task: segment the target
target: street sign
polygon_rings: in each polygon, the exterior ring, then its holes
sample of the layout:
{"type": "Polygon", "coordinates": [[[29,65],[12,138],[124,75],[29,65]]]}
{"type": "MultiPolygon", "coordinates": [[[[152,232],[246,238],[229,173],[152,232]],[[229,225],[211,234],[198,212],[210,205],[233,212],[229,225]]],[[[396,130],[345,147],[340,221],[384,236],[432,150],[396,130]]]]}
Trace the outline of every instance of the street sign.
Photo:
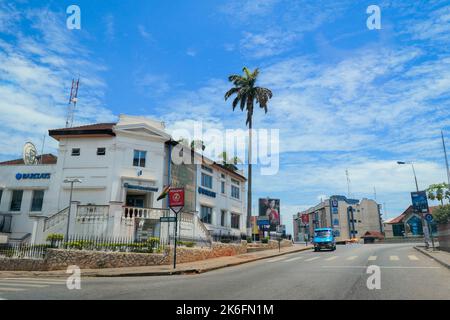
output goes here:
{"type": "Polygon", "coordinates": [[[413,210],[416,213],[423,214],[427,214],[429,211],[428,203],[427,199],[427,195],[425,191],[421,191],[417,192],[411,192],[411,195],[413,210]]]}
{"type": "Polygon", "coordinates": [[[266,220],[258,219],[257,221],[257,225],[259,226],[270,225],[270,221],[268,219],[266,220]]]}
{"type": "Polygon", "coordinates": [[[171,188],[169,191],[169,207],[176,213],[178,213],[184,206],[184,188],[171,188]]]}
{"type": "Polygon", "coordinates": [[[160,222],[175,222],[177,221],[176,217],[160,217],[160,222]]]}
{"type": "Polygon", "coordinates": [[[428,220],[426,221],[430,223],[433,222],[433,216],[432,215],[428,213],[428,214],[425,215],[425,219],[428,220]]]}

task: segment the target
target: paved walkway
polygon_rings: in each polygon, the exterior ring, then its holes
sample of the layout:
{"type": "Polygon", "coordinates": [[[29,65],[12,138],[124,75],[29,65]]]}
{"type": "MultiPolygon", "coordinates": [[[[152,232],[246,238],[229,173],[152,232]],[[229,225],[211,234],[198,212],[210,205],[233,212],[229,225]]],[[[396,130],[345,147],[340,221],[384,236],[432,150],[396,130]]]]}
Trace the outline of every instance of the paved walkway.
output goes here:
{"type": "MultiPolygon", "coordinates": [[[[291,247],[282,248],[280,253],[278,249],[261,251],[239,255],[216,258],[205,260],[178,264],[176,269],[169,265],[134,267],[116,268],[94,269],[82,269],[82,277],[115,277],[138,276],[156,276],[180,274],[184,274],[201,273],[222,268],[238,265],[254,261],[285,255],[291,253],[312,249],[312,246],[305,246],[305,244],[295,244],[291,247]]],[[[65,270],[60,270],[56,271],[0,271],[0,278],[29,277],[67,277],[65,270]]]]}
{"type": "Polygon", "coordinates": [[[416,246],[415,249],[427,256],[435,260],[442,265],[450,269],[450,253],[445,251],[437,250],[433,251],[431,248],[429,249],[424,248],[426,247],[416,246]]]}

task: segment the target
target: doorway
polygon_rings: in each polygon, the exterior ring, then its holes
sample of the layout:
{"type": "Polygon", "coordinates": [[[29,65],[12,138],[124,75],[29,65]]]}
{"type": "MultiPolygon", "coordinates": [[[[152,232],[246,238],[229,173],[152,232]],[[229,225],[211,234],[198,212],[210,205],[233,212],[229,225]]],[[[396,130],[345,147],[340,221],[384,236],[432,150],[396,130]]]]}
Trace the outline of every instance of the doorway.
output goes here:
{"type": "Polygon", "coordinates": [[[134,207],[141,208],[149,207],[148,203],[148,201],[149,203],[147,194],[139,194],[127,193],[126,198],[126,206],[130,207],[134,207]]]}

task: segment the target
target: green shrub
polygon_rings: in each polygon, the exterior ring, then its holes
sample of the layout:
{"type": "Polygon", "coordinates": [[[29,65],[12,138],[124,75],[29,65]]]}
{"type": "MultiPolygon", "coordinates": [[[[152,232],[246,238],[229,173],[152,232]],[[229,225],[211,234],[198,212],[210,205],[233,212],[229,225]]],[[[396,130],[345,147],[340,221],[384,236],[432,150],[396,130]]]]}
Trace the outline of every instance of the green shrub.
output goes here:
{"type": "Polygon", "coordinates": [[[269,237],[264,237],[266,238],[261,239],[261,242],[265,244],[267,244],[269,241],[269,237]]]}
{"type": "Polygon", "coordinates": [[[436,209],[433,212],[433,216],[437,224],[445,224],[450,222],[450,205],[443,205],[445,206],[440,206],[436,209]]]}
{"type": "Polygon", "coordinates": [[[46,239],[46,241],[53,242],[58,241],[62,241],[64,239],[64,235],[63,234],[59,234],[53,233],[55,234],[49,234],[46,239]]]}
{"type": "Polygon", "coordinates": [[[229,243],[232,241],[229,239],[221,239],[221,243],[229,243]]]}
{"type": "Polygon", "coordinates": [[[252,243],[252,238],[251,237],[247,237],[246,239],[247,243],[252,243]]]}

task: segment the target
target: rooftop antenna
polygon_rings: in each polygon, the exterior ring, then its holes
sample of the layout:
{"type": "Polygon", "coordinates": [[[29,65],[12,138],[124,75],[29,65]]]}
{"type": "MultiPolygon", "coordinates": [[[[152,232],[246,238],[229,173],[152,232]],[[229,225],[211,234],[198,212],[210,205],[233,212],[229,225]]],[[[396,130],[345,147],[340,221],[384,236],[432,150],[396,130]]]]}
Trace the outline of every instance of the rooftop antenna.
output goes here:
{"type": "Polygon", "coordinates": [[[43,140],[42,145],[40,159],[40,164],[43,164],[43,162],[44,148],[46,136],[44,133],[43,138],[43,140]]]}
{"type": "Polygon", "coordinates": [[[79,83],[79,77],[78,80],[73,79],[71,88],[69,101],[67,113],[66,124],[66,128],[70,128],[73,126],[74,114],[76,106],[78,93],[79,83]]]}
{"type": "Polygon", "coordinates": [[[441,129],[441,135],[443,147],[445,159],[446,167],[447,176],[448,182],[449,187],[450,185],[450,174],[448,160],[444,138],[443,132],[441,129]]]}
{"type": "Polygon", "coordinates": [[[348,198],[350,198],[350,182],[348,170],[347,168],[345,172],[346,172],[347,183],[348,191],[348,198]]]}
{"type": "Polygon", "coordinates": [[[374,199],[376,202],[377,198],[376,187],[374,185],[374,199]]]}

